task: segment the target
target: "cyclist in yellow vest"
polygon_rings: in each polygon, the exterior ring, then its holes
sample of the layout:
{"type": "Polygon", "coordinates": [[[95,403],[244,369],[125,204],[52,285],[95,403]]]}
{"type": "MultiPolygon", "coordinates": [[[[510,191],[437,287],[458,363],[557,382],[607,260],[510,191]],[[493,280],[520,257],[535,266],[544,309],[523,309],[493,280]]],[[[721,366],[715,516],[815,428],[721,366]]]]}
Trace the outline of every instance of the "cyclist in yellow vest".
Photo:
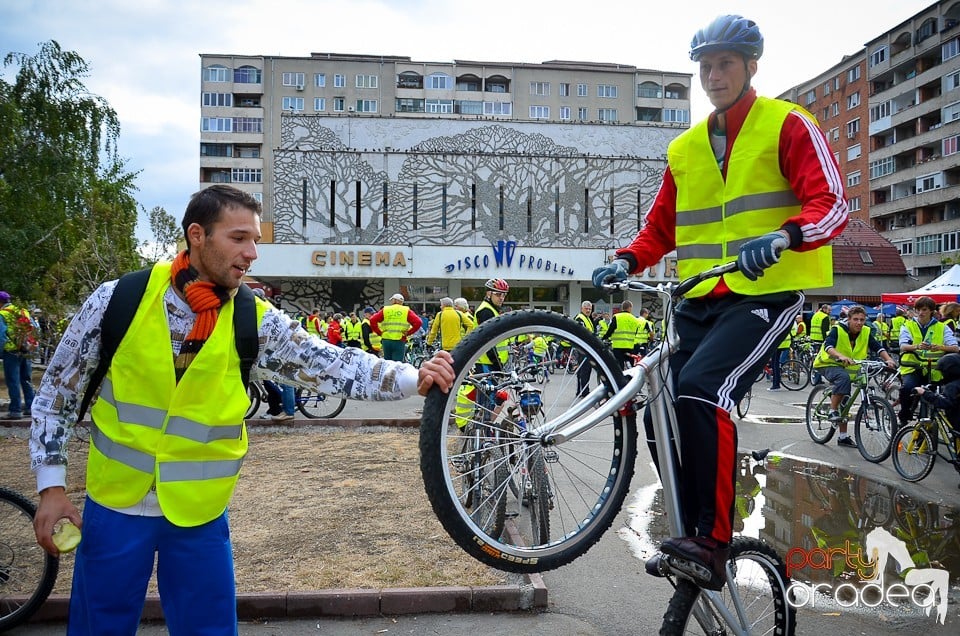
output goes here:
{"type": "MultiPolygon", "coordinates": [[[[260,204],[249,193],[219,183],[192,195],[182,222],[187,248],[172,261],[155,265],[130,327],[114,354],[92,414],[83,518],[65,492],[67,461],[65,447],[77,419],[78,407],[101,351],[100,325],[117,283],[105,282],[87,299],[68,328],[51,361],[57,372],[45,374],[34,402],[29,452],[41,498],[34,521],[37,542],[49,554],[59,554],[52,537],[55,524],[66,518],[84,533],[75,556],[67,634],[134,634],[138,629],[145,595],[155,564],[167,629],[173,634],[236,634],[237,626],[235,582],[227,510],[249,442],[243,418],[249,405],[234,337],[234,298],[258,252],[260,204]]],[[[448,391],[454,378],[450,355],[442,351],[418,370],[409,365],[387,362],[355,350],[339,349],[307,333],[298,323],[263,300],[252,299],[260,344],[253,368],[254,376],[357,399],[394,400],[425,392],[434,384],[448,391]]]]}
{"type": "Polygon", "coordinates": [[[34,322],[28,311],[12,303],[10,293],[0,290],[0,320],[3,324],[5,335],[2,353],[5,381],[10,401],[5,419],[17,420],[30,415],[35,393],[32,381],[33,366],[32,351],[28,341],[35,338],[34,322]]]}
{"type": "MultiPolygon", "coordinates": [[[[676,309],[675,324],[680,336],[680,351],[670,360],[675,377],[677,421],[682,423],[680,493],[687,537],[671,537],[660,546],[681,573],[704,586],[717,590],[724,582],[734,503],[733,477],[737,458],[736,430],[729,413],[746,392],[803,305],[802,288],[832,287],[832,256],[828,242],[842,231],[848,220],[843,181],[815,118],[796,104],[757,96],[750,84],[763,49],[763,38],[755,22],[736,15],[723,15],[694,35],[689,56],[699,64],[700,83],[715,109],[706,119],[679,135],[668,145],[668,165],[644,226],[628,247],[616,251],[616,260],[594,271],[594,285],[647,269],[675,248],[679,279],[686,279],[711,267],[736,260],[738,271],[699,283],[676,309]]],[[[654,573],[667,563],[655,556],[648,565],[654,573]]]]}
{"type": "Polygon", "coordinates": [[[907,425],[912,417],[916,399],[914,389],[923,384],[942,380],[942,375],[935,367],[937,360],[946,353],[955,353],[960,351],[954,333],[935,317],[936,302],[928,296],[922,296],[914,302],[916,318],[905,321],[899,337],[901,384],[899,421],[902,426],[907,425]]]}
{"type": "Polygon", "coordinates": [[[385,307],[371,317],[371,327],[381,338],[383,357],[388,360],[403,361],[407,338],[417,332],[422,325],[422,319],[411,309],[403,304],[405,300],[402,294],[396,293],[391,296],[389,305],[385,307]]]}
{"type": "MultiPolygon", "coordinates": [[[[487,279],[484,286],[486,290],[484,299],[477,308],[475,315],[477,326],[500,315],[502,305],[509,290],[509,284],[503,279],[487,279]]],[[[500,371],[509,358],[509,342],[503,341],[497,344],[495,348],[480,356],[477,363],[477,370],[481,372],[500,371]]]]}
{"type": "Polygon", "coordinates": [[[839,410],[842,400],[851,393],[851,380],[858,372],[858,365],[854,364],[854,360],[865,360],[870,353],[877,354],[893,369],[897,366],[869,326],[865,326],[867,317],[865,308],[856,304],[847,310],[847,319],[839,322],[831,328],[813,364],[832,385],[830,420],[839,424],[838,446],[856,448],[856,443],[847,432],[847,420],[841,417],[839,410]]]}
{"type": "Polygon", "coordinates": [[[633,305],[631,301],[625,299],[621,304],[621,310],[613,315],[607,328],[601,338],[610,341],[614,356],[623,368],[631,367],[634,361],[627,355],[634,352],[637,339],[637,334],[640,328],[640,320],[632,314],[633,305]]]}
{"type": "Polygon", "coordinates": [[[650,319],[650,314],[649,309],[644,308],[639,311],[636,345],[636,352],[641,355],[646,355],[654,339],[654,321],[650,319]]]}
{"type": "Polygon", "coordinates": [[[467,326],[461,313],[454,308],[452,298],[445,297],[440,300],[441,310],[431,322],[430,330],[426,337],[427,344],[433,345],[437,340],[439,335],[441,349],[447,351],[452,351],[462,338],[467,326]]]}
{"type": "Polygon", "coordinates": [[[364,318],[362,322],[362,348],[366,351],[379,356],[382,350],[381,338],[380,335],[374,332],[370,324],[370,318],[376,313],[373,307],[369,306],[364,309],[364,318]]]}
{"type": "MultiPolygon", "coordinates": [[[[577,383],[576,395],[581,397],[587,394],[589,391],[591,368],[589,364],[578,364],[576,373],[577,383]]],[[[591,317],[593,306],[590,301],[582,301],[580,312],[573,318],[591,333],[595,333],[595,326],[591,317]]]]}
{"type": "Polygon", "coordinates": [[[903,327],[907,320],[909,319],[904,310],[898,307],[895,311],[895,315],[891,320],[891,331],[890,335],[891,345],[891,350],[899,352],[899,343],[903,327]]]}
{"type": "Polygon", "coordinates": [[[346,346],[351,347],[362,348],[362,324],[355,312],[350,312],[349,316],[343,324],[343,335],[346,346]]]}

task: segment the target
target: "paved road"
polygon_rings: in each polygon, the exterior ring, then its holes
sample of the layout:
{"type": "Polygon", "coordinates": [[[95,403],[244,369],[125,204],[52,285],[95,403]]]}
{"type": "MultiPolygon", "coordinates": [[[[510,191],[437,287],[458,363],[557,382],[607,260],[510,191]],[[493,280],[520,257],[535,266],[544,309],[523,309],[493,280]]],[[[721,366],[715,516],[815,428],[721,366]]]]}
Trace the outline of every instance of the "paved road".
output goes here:
{"type": "MultiPolygon", "coordinates": [[[[650,493],[656,481],[648,453],[642,446],[630,499],[634,507],[624,510],[614,528],[585,556],[570,565],[543,575],[549,592],[549,608],[537,613],[416,615],[362,619],[317,619],[240,625],[241,635],[334,634],[348,636],[376,634],[410,634],[414,635],[469,634],[532,636],[545,634],[621,636],[656,633],[671,591],[667,582],[644,575],[635,533],[630,527],[636,515],[655,514],[637,500],[650,493]]],[[[959,477],[952,467],[938,463],[932,474],[917,485],[903,484],[888,461],[878,466],[863,461],[855,449],[838,448],[834,442],[821,446],[811,442],[801,421],[806,393],[767,392],[758,384],[750,414],[739,426],[739,447],[745,451],[763,448],[832,465],[898,488],[920,502],[931,502],[960,509],[959,477]],[[765,417],[774,417],[793,421],[770,423],[765,417]]],[[[921,631],[927,634],[956,634],[960,619],[960,602],[954,586],[945,627],[918,611],[896,610],[886,606],[867,612],[836,606],[800,608],[797,634],[868,634],[882,636],[921,631]]],[[[367,420],[381,418],[388,412],[395,417],[416,418],[423,399],[414,398],[398,404],[349,403],[341,418],[367,420]]],[[[48,635],[63,633],[63,625],[32,625],[12,633],[48,635]]],[[[149,635],[166,633],[163,626],[144,626],[140,633],[149,635]]]]}

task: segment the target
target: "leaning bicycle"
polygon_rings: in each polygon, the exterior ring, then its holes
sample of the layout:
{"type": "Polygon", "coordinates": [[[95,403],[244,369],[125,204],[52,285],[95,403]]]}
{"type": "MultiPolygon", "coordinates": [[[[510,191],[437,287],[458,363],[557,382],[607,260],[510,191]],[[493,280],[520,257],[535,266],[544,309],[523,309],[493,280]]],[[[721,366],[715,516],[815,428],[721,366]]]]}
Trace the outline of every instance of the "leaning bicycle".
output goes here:
{"type": "MultiPolygon", "coordinates": [[[[298,387],[295,391],[295,406],[304,416],[310,419],[325,419],[334,418],[342,412],[346,405],[346,398],[335,396],[331,396],[298,387]]],[[[261,381],[252,379],[247,388],[247,394],[250,401],[250,405],[245,415],[245,419],[250,419],[257,413],[262,403],[267,401],[267,390],[261,381]]]]}
{"type": "Polygon", "coordinates": [[[30,500],[16,492],[0,487],[0,633],[28,620],[46,600],[54,586],[58,573],[59,559],[45,552],[37,543],[32,521],[37,508],[30,500]]]}
{"type": "MultiPolygon", "coordinates": [[[[455,381],[448,394],[433,389],[425,401],[420,434],[421,467],[426,491],[436,516],[455,542],[475,558],[498,569],[521,573],[540,572],[563,566],[587,552],[611,525],[625,500],[634,471],[638,438],[636,414],[642,407],[649,407],[654,423],[666,512],[672,536],[682,536],[682,517],[677,486],[678,426],[670,395],[674,393],[668,360],[679,344],[672,318],[673,303],[700,281],[733,270],[734,263],[708,271],[679,285],[653,287],[637,281],[610,284],[606,289],[658,295],[667,320],[666,337],[633,368],[623,371],[608,347],[577,323],[556,313],[543,311],[514,311],[486,322],[468,335],[453,352],[455,381]],[[541,337],[568,345],[576,366],[589,365],[592,383],[585,394],[577,395],[576,373],[556,375],[539,389],[538,415],[519,431],[508,425],[493,425],[496,435],[487,435],[488,442],[500,445],[494,467],[505,466],[512,477],[528,465],[523,458],[542,456],[547,489],[549,532],[538,537],[526,524],[513,524],[508,516],[502,533],[491,532],[474,511],[479,502],[492,509],[491,502],[477,500],[465,486],[467,480],[457,456],[463,443],[462,428],[485,422],[483,409],[456,407],[463,387],[474,384],[478,358],[500,341],[541,337]]],[[[668,575],[675,590],[664,617],[662,634],[675,634],[697,626],[708,634],[793,634],[796,613],[787,601],[788,580],[783,561],[768,544],[753,538],[735,537],[730,545],[726,586],[719,592],[702,589],[683,577],[668,575]]],[[[488,497],[507,499],[513,496],[509,486],[487,492],[488,497]]]]}
{"type": "MultiPolygon", "coordinates": [[[[938,456],[949,463],[960,473],[960,433],[952,425],[943,410],[920,399],[920,412],[917,420],[913,425],[904,427],[894,436],[892,444],[893,462],[896,471],[905,481],[916,482],[922,480],[931,472],[938,456]]],[[[928,386],[927,390],[938,391],[940,387],[928,386]]]]}

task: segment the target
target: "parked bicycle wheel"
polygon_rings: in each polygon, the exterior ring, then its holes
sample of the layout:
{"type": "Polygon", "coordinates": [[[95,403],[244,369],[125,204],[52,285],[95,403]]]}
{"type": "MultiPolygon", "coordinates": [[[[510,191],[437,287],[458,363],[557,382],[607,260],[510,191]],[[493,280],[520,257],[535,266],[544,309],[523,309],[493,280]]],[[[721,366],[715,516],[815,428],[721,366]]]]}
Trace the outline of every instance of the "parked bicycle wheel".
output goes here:
{"type": "Polygon", "coordinates": [[[798,360],[788,360],[781,365],[781,385],[791,391],[798,391],[804,389],[809,383],[810,379],[808,369],[798,360]]]}
{"type": "Polygon", "coordinates": [[[752,398],[752,386],[747,392],[743,398],[737,403],[736,408],[737,415],[741,419],[745,418],[749,410],[750,405],[752,398]]]}
{"type": "Polygon", "coordinates": [[[250,381],[247,386],[247,395],[250,401],[250,406],[244,415],[244,419],[249,419],[255,416],[259,409],[261,404],[261,399],[260,390],[255,381],[250,381]]]}
{"type": "Polygon", "coordinates": [[[795,630],[796,610],[787,601],[787,591],[790,585],[783,561],[771,547],[756,538],[737,536],[730,543],[730,558],[727,564],[728,582],[719,593],[726,608],[743,608],[741,619],[746,625],[731,625],[728,630],[725,622],[710,602],[701,595],[701,589],[686,579],[677,579],[675,591],[665,614],[660,634],[668,636],[692,633],[719,634],[733,633],[770,634],[792,636],[795,630]],[[692,612],[698,606],[702,612],[692,612]]]}
{"type": "Polygon", "coordinates": [[[874,463],[883,462],[890,454],[891,440],[898,423],[897,416],[892,406],[884,399],[875,396],[871,396],[863,401],[857,413],[855,423],[855,439],[861,455],[867,460],[874,463]]]}
{"type": "Polygon", "coordinates": [[[535,449],[533,454],[527,461],[527,478],[522,497],[521,504],[527,509],[531,535],[531,542],[537,544],[545,544],[549,542],[550,530],[550,522],[549,515],[554,503],[549,489],[547,469],[543,454],[539,449],[535,449]]]}
{"type": "Polygon", "coordinates": [[[327,419],[335,417],[345,409],[346,402],[345,398],[310,392],[301,388],[297,388],[295,396],[297,408],[305,417],[312,419],[327,419]]]}
{"type": "Polygon", "coordinates": [[[922,480],[931,472],[937,456],[937,436],[928,431],[924,426],[919,424],[912,426],[904,427],[895,434],[891,445],[893,465],[898,474],[907,481],[914,482],[922,480]]]}
{"type": "MultiPolygon", "coordinates": [[[[626,382],[611,352],[595,336],[571,320],[551,311],[513,311],[482,324],[462,341],[453,352],[455,383],[448,393],[433,389],[426,398],[420,432],[421,467],[425,488],[437,518],[456,543],[475,558],[498,569],[516,572],[539,572],[565,565],[586,552],[612,523],[624,500],[634,471],[637,435],[635,416],[613,413],[588,431],[546,445],[542,440],[557,424],[557,418],[596,411],[605,396],[626,382]],[[522,336],[531,340],[537,336],[571,343],[576,359],[590,366],[593,397],[576,397],[576,374],[557,375],[542,387],[542,408],[535,422],[528,422],[525,430],[517,433],[512,424],[500,423],[490,408],[470,399],[471,378],[478,358],[498,343],[522,336]],[[517,524],[516,532],[507,531],[502,537],[492,536],[473,519],[464,491],[463,458],[456,455],[462,428],[473,422],[484,422],[496,428],[510,471],[521,470],[528,458],[542,455],[548,506],[539,508],[540,521],[517,524]],[[539,532],[532,532],[533,524],[538,524],[539,532]]],[[[509,486],[497,490],[503,497],[512,496],[509,486]]]]}
{"type": "Polygon", "coordinates": [[[53,587],[58,573],[59,559],[48,554],[37,544],[33,524],[36,509],[34,504],[24,496],[4,488],[0,488],[0,633],[26,621],[45,602],[53,587]]]}
{"type": "Polygon", "coordinates": [[[829,421],[830,409],[830,397],[832,393],[831,387],[827,385],[821,385],[813,389],[808,397],[805,414],[806,426],[809,435],[817,444],[825,444],[833,437],[835,430],[834,424],[829,421]]]}

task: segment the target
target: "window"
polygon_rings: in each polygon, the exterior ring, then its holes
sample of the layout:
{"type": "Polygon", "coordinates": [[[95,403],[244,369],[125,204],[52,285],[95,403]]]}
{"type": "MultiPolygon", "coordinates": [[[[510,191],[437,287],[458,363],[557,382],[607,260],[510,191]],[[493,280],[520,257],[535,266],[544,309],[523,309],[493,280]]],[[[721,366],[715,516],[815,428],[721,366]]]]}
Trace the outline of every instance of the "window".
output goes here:
{"type": "Polygon", "coordinates": [[[945,90],[948,91],[954,90],[960,86],[960,71],[956,71],[958,72],[951,73],[945,76],[945,90]]]}
{"type": "Polygon", "coordinates": [[[821,121],[823,121],[829,118],[829,108],[825,107],[822,114],[821,121]]]}
{"type": "Polygon", "coordinates": [[[815,89],[811,89],[805,96],[806,105],[808,106],[817,100],[815,89]]]}
{"type": "Polygon", "coordinates": [[[237,157],[242,158],[253,159],[260,158],[261,154],[259,145],[248,146],[238,145],[235,148],[235,153],[237,157]]]}
{"type": "Polygon", "coordinates": [[[341,74],[334,74],[334,87],[341,88],[345,87],[345,75],[341,74]]]}
{"type": "Polygon", "coordinates": [[[847,96],[847,110],[854,108],[859,106],[861,102],[860,99],[860,95],[859,91],[847,96]]]}
{"type": "Polygon", "coordinates": [[[508,116],[512,115],[512,102],[484,102],[483,107],[484,115],[503,115],[508,116]]]}
{"type": "Polygon", "coordinates": [[[944,107],[943,110],[942,121],[945,123],[960,119],[960,102],[955,102],[944,107]]]}
{"type": "Polygon", "coordinates": [[[201,132],[231,132],[233,128],[232,118],[203,117],[201,124],[201,132]]]}
{"type": "Polygon", "coordinates": [[[960,38],[955,38],[943,44],[942,45],[942,61],[946,61],[960,54],[960,38]]]}
{"type": "Polygon", "coordinates": [[[833,102],[831,109],[832,115],[836,116],[840,114],[839,102],[833,102]]]}
{"type": "Polygon", "coordinates": [[[951,137],[943,139],[942,144],[942,154],[945,156],[955,154],[958,152],[958,140],[960,140],[960,135],[956,135],[951,137]]]}
{"type": "Polygon", "coordinates": [[[481,82],[478,77],[470,75],[471,76],[462,76],[456,80],[456,91],[481,92],[482,88],[481,82]]]}
{"type": "Polygon", "coordinates": [[[550,82],[530,82],[530,95],[546,96],[550,95],[550,82]]]}
{"type": "Polygon", "coordinates": [[[425,104],[423,99],[405,98],[397,98],[395,108],[396,112],[400,112],[421,113],[425,112],[425,104]]]}
{"type": "Polygon", "coordinates": [[[846,179],[847,187],[855,187],[861,183],[861,173],[859,170],[854,172],[848,173],[846,179]]]}
{"type": "Polygon", "coordinates": [[[453,88],[454,84],[452,76],[440,73],[434,73],[426,78],[426,88],[433,90],[448,90],[453,88]]]}
{"type": "Polygon", "coordinates": [[[305,74],[296,72],[284,72],[282,75],[282,85],[287,86],[303,87],[305,84],[305,74]]]}
{"type": "Polygon", "coordinates": [[[937,30],[937,20],[934,18],[927,19],[916,32],[916,37],[915,41],[918,43],[936,34],[937,30]]]}
{"type": "Polygon", "coordinates": [[[374,89],[378,87],[378,75],[370,75],[356,74],[355,83],[356,88],[365,88],[374,89]]]}
{"type": "Polygon", "coordinates": [[[938,234],[918,237],[916,241],[916,255],[935,254],[942,252],[942,235],[938,234]]]}
{"type": "Polygon", "coordinates": [[[618,121],[617,109],[605,108],[599,108],[598,111],[598,117],[599,121],[610,122],[614,122],[618,121]]]}
{"type": "Polygon", "coordinates": [[[426,112],[436,114],[453,114],[454,110],[453,105],[453,100],[427,99],[425,103],[426,112]]]}
{"type": "Polygon", "coordinates": [[[304,99],[301,97],[282,97],[282,110],[287,111],[304,111],[304,99]]]}
{"type": "Polygon", "coordinates": [[[891,174],[895,171],[894,157],[889,157],[887,158],[871,162],[869,166],[870,172],[870,179],[876,178],[891,174]]]}
{"type": "Polygon", "coordinates": [[[851,68],[847,71],[848,83],[852,83],[858,80],[861,76],[861,70],[859,65],[858,65],[851,68]]]}
{"type": "Polygon", "coordinates": [[[200,148],[200,155],[204,157],[233,157],[232,146],[229,144],[201,143],[200,148]]]}
{"type": "Polygon", "coordinates": [[[378,112],[377,100],[366,100],[358,99],[356,102],[356,111],[364,113],[374,113],[378,112]]]}
{"type": "Polygon", "coordinates": [[[597,88],[597,97],[602,98],[618,98],[618,87],[615,85],[608,85],[600,84],[597,88]]]}
{"type": "Polygon", "coordinates": [[[585,107],[578,107],[578,115],[577,119],[580,121],[588,121],[588,109],[585,107]]]}
{"type": "Polygon", "coordinates": [[[418,74],[411,71],[406,71],[397,75],[397,88],[423,89],[423,78],[418,74]]]}
{"type": "Polygon", "coordinates": [[[960,233],[956,232],[950,232],[942,234],[942,249],[944,252],[960,250],[960,233]]]}
{"type": "Polygon", "coordinates": [[[648,81],[638,85],[637,88],[637,97],[646,98],[662,98],[663,94],[661,88],[657,83],[648,81]]]}
{"type": "Polygon", "coordinates": [[[333,100],[333,110],[336,112],[343,112],[345,109],[345,97],[335,97],[333,100]]]}
{"type": "Polygon", "coordinates": [[[840,156],[839,152],[834,152],[833,155],[834,161],[837,166],[841,165],[840,164],[840,156]]]}
{"type": "Polygon", "coordinates": [[[848,139],[852,139],[855,138],[860,129],[860,118],[849,121],[846,126],[847,136],[848,139]]]}
{"type": "Polygon", "coordinates": [[[665,108],[663,111],[663,116],[662,121],[665,122],[684,123],[689,124],[690,120],[689,111],[684,109],[677,109],[665,108]]]}
{"type": "Polygon", "coordinates": [[[579,83],[577,85],[577,97],[588,97],[588,88],[587,84],[579,83]]]}
{"type": "Polygon", "coordinates": [[[326,86],[326,78],[325,73],[314,73],[314,87],[322,88],[326,86]]]}
{"type": "Polygon", "coordinates": [[[322,97],[314,97],[314,111],[319,112],[326,110],[326,99],[322,97]]]}
{"type": "Polygon", "coordinates": [[[857,197],[853,197],[848,200],[848,211],[852,212],[861,211],[861,199],[858,195],[857,197]]]}
{"type": "Polygon", "coordinates": [[[666,99],[682,99],[681,91],[674,89],[666,88],[664,91],[664,95],[666,99]]]}
{"type": "Polygon", "coordinates": [[[847,161],[851,161],[857,159],[862,155],[861,144],[858,143],[852,146],[848,147],[847,152],[847,161]]]}
{"type": "Polygon", "coordinates": [[[874,122],[891,116],[891,101],[888,101],[870,108],[870,121],[874,122]]]}
{"type": "Polygon", "coordinates": [[[247,83],[258,84],[262,82],[262,73],[260,69],[248,65],[244,65],[234,70],[234,83],[247,83]]]}
{"type": "Polygon", "coordinates": [[[831,90],[831,84],[828,80],[823,86],[823,95],[826,96],[830,94],[831,90]]]}
{"type": "Polygon", "coordinates": [[[459,100],[454,103],[454,113],[473,115],[483,115],[483,104],[481,101],[467,100],[459,100]]]}
{"type": "Polygon", "coordinates": [[[568,106],[560,106],[559,116],[561,120],[571,120],[571,108],[568,106]]]}
{"type": "Polygon", "coordinates": [[[897,249],[900,255],[913,255],[913,243],[910,241],[902,241],[900,242],[893,242],[894,245],[897,249]]]}
{"type": "Polygon", "coordinates": [[[570,83],[559,83],[559,96],[564,97],[570,97],[570,83]]]}
{"type": "Polygon", "coordinates": [[[223,107],[229,107],[233,106],[233,95],[230,93],[210,93],[204,92],[202,95],[202,106],[223,107]]]}
{"type": "Polygon", "coordinates": [[[251,133],[262,134],[262,118],[244,117],[235,117],[233,120],[233,133],[251,133]]]}
{"type": "Polygon", "coordinates": [[[531,105],[529,108],[529,115],[530,119],[549,119],[550,115],[550,107],[542,105],[531,105]]]}
{"type": "Polygon", "coordinates": [[[829,130],[827,136],[828,140],[835,141],[839,139],[839,127],[834,127],[829,130]]]}
{"type": "Polygon", "coordinates": [[[887,48],[884,44],[873,51],[870,56],[870,67],[872,67],[882,63],[887,60],[887,48]]]}
{"type": "Polygon", "coordinates": [[[235,183],[262,183],[262,169],[246,168],[233,168],[231,174],[231,181],[235,183]]]}
{"type": "Polygon", "coordinates": [[[840,88],[840,80],[839,76],[838,76],[834,78],[834,90],[839,90],[840,88]]]}
{"type": "Polygon", "coordinates": [[[228,70],[227,68],[221,65],[213,65],[205,68],[203,71],[203,81],[212,82],[225,82],[229,81],[228,70]]]}

